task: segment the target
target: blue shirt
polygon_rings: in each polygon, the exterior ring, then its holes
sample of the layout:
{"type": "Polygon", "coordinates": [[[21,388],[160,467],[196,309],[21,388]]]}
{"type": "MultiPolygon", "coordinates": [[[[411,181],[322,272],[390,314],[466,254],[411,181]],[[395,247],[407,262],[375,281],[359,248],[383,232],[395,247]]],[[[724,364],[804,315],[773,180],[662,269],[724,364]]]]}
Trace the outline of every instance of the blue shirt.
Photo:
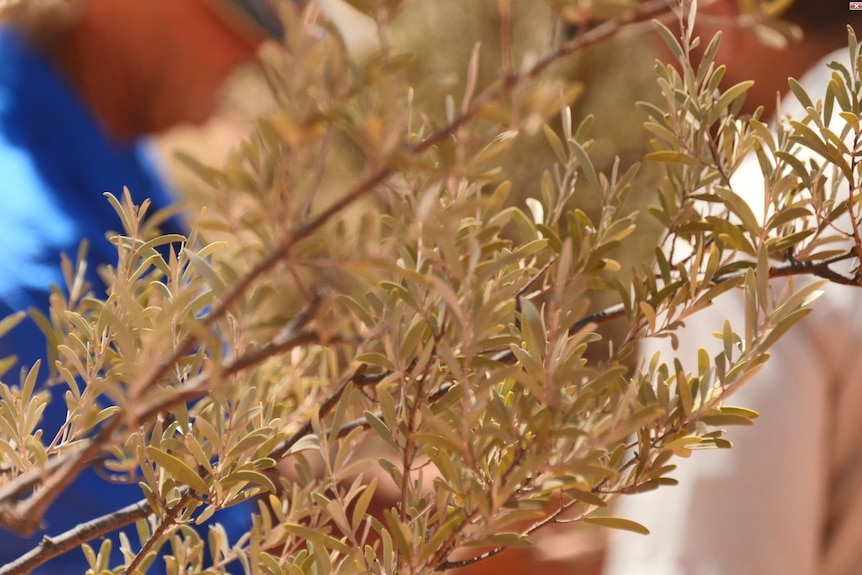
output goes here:
{"type": "MultiPolygon", "coordinates": [[[[103,195],[108,190],[119,197],[126,185],[137,203],[149,197],[153,210],[168,206],[172,199],[157,174],[146,140],[121,145],[106,137],[95,118],[43,54],[31,47],[21,33],[7,26],[0,26],[0,318],[32,306],[47,315],[51,284],[65,288],[60,269],[60,253],[65,253],[74,261],[81,239],[89,240],[87,279],[99,297],[104,295],[104,286],[95,272],[102,263],[116,263],[117,252],[105,235],[110,230],[121,230],[120,220],[103,195]]],[[[0,530],[0,564],[10,562],[37,544],[44,534],[57,534],[143,498],[138,486],[111,484],[88,470],[52,506],[44,519],[45,531],[27,539],[0,530]]],[[[37,359],[46,357],[45,337],[32,321],[26,320],[0,341],[0,358],[16,354],[20,365],[30,367],[37,359]]],[[[73,551],[41,567],[35,573],[82,573],[88,568],[82,552],[73,551]]],[[[53,396],[42,425],[48,437],[65,421],[64,385],[53,386],[53,396]]],[[[218,519],[234,537],[250,525],[248,507],[219,514],[218,519]]],[[[17,383],[17,369],[3,376],[7,383],[17,383]]],[[[114,561],[120,562],[119,543],[114,538],[114,561]]],[[[159,559],[150,568],[152,574],[165,568],[159,559]]],[[[129,535],[134,546],[139,541],[132,528],[129,535]]],[[[164,232],[180,231],[175,221],[164,232]]],[[[43,362],[41,373],[49,371],[43,362]]]]}

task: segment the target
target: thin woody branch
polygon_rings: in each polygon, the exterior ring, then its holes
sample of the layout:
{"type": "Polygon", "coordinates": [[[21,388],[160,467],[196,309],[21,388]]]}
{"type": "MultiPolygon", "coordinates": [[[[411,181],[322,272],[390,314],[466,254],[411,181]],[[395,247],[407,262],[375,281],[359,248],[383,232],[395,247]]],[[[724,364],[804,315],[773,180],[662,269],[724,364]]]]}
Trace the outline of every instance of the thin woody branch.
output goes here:
{"type": "Polygon", "coordinates": [[[798,261],[790,258],[790,263],[783,266],[774,267],[770,268],[769,273],[770,278],[786,277],[797,275],[813,275],[828,280],[832,283],[860,287],[860,276],[858,262],[852,276],[848,276],[835,271],[829,266],[844,261],[858,259],[857,250],[855,246],[846,253],[820,262],[798,261]]]}
{"type": "Polygon", "coordinates": [[[140,519],[147,517],[150,513],[150,508],[146,499],[142,500],[110,514],[91,520],[57,536],[45,536],[39,544],[31,550],[12,562],[0,567],[0,575],[21,575],[29,573],[37,567],[54,558],[79,547],[86,542],[127,526],[140,519]]]}
{"type": "MultiPolygon", "coordinates": [[[[844,253],[820,262],[800,261],[790,258],[786,265],[769,267],[769,279],[775,279],[783,277],[811,275],[825,279],[832,283],[858,287],[862,286],[862,277],[857,267],[852,276],[848,276],[835,271],[830,266],[845,261],[857,259],[855,247],[844,253]]],[[[568,332],[574,334],[592,324],[600,325],[626,317],[626,311],[624,306],[619,303],[583,317],[569,327],[568,332]]],[[[727,281],[744,277],[747,271],[743,270],[717,276],[712,279],[712,283],[717,284],[727,281]]],[[[507,349],[498,353],[491,358],[495,361],[508,362],[514,361],[514,354],[507,349]]]]}
{"type": "Polygon", "coordinates": [[[149,552],[159,541],[176,522],[177,514],[181,511],[184,506],[188,504],[192,497],[191,493],[187,491],[168,511],[166,515],[147,541],[143,544],[142,548],[136,555],[124,571],[124,575],[130,575],[134,574],[136,570],[149,552]]]}
{"type": "MultiPolygon", "coordinates": [[[[362,365],[348,377],[343,380],[336,388],[321,404],[318,413],[321,418],[329,414],[335,407],[345,391],[350,384],[364,385],[375,384],[382,381],[383,377],[366,379],[365,371],[366,366],[362,365]]],[[[271,457],[277,460],[285,457],[299,440],[313,432],[312,421],[309,419],[303,426],[283,442],[276,447],[270,454],[271,457]]]]}

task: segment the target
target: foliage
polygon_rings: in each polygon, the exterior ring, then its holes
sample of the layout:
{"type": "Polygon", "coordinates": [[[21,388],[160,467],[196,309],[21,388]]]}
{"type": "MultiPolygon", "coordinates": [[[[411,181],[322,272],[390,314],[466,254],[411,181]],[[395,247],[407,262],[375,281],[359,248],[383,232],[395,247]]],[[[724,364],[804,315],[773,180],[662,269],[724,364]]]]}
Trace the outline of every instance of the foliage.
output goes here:
{"type": "MultiPolygon", "coordinates": [[[[164,547],[170,572],[221,573],[237,561],[250,573],[431,573],[476,561],[513,546],[530,545],[530,534],[551,523],[571,520],[643,532],[643,526],[601,513],[613,496],[671,485],[672,458],[701,448],[728,447],[721,426],[749,423],[756,413],[724,403],[767,359],[769,346],[805,314],[819,283],[771,290],[769,279],[803,274],[856,285],[859,275],[834,270],[862,253],[857,226],[860,70],[837,67],[827,95],[796,92],[809,116],[771,132],[761,120],[737,114],[748,83],[718,91],[724,68],[714,64],[718,38],[710,41],[699,64],[692,63],[694,3],[668,9],[662,4],[598,3],[613,10],[593,16],[571,41],[561,37],[546,55],[520,66],[504,43],[500,77],[477,86],[478,47],[465,74],[466,91],[457,97],[407,85],[412,58],[393,52],[385,32],[401,1],[352,2],[376,17],[382,33],[379,53],[361,62],[350,59],[337,32],[320,19],[312,29],[286,11],[289,38],[266,73],[279,107],[221,170],[186,160],[221,199],[196,220],[188,237],[162,236],[129,197],[109,197],[121,220],[117,264],[104,270],[106,297],[80,282],[84,254],[64,265],[68,285],[53,292],[51,317],[39,319],[49,338],[51,380],[67,387],[68,422],[55,437],[44,437],[38,423],[49,394],[35,384],[48,365],[36,366],[9,386],[10,360],[2,364],[7,383],[0,386],[0,520],[7,528],[32,532],[45,508],[83,468],[97,463],[114,476],[140,483],[143,501],[97,523],[95,532],[69,534],[70,548],[136,520],[140,541],[120,538],[126,565],[107,565],[111,539],[84,550],[95,572],[143,572],[164,547]],[[649,212],[662,226],[664,236],[651,261],[624,275],[617,260],[621,243],[645,216],[627,207],[638,166],[616,165],[604,174],[591,163],[591,117],[574,121],[570,105],[580,88],[554,74],[551,65],[607,38],[657,28],[678,62],[655,67],[663,99],[642,107],[654,147],[645,160],[662,164],[664,179],[649,212]],[[730,290],[741,290],[747,302],[745,326],[725,325],[721,355],[700,354],[696,372],[687,372],[677,358],[653,357],[631,368],[638,342],[650,337],[673,337],[684,320],[730,290]],[[500,159],[521,133],[542,132],[555,158],[525,202],[515,202],[500,159]],[[248,499],[258,499],[259,513],[250,532],[234,542],[216,527],[204,542],[189,526],[248,499]],[[729,175],[753,153],[767,182],[762,216],[745,201],[729,175]],[[362,157],[360,174],[343,191],[334,194],[332,148],[348,146],[362,157]],[[393,504],[377,517],[367,512],[376,489],[396,492],[393,504]],[[609,321],[621,325],[622,338],[607,342],[595,330],[609,321]],[[576,207],[579,194],[591,194],[600,208],[594,216],[576,207]],[[590,305],[601,294],[617,303],[601,311],[590,305]],[[678,20],[682,31],[678,39],[663,23],[678,20]],[[845,121],[840,131],[827,127],[833,115],[845,121]]],[[[56,554],[56,540],[0,572],[20,572],[56,554]]],[[[552,9],[571,18],[579,2],[547,1],[552,9]]],[[[509,1],[500,0],[502,38],[507,38],[509,1]]],[[[861,53],[851,33],[853,62],[861,53]]],[[[19,317],[0,324],[5,333],[19,317]]]]}

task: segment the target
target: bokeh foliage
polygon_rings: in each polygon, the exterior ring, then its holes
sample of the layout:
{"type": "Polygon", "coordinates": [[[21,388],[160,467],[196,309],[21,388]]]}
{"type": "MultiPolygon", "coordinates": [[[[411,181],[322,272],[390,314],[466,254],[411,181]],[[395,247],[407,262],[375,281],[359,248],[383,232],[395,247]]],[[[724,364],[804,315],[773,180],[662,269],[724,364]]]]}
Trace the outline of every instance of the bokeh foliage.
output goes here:
{"type": "MultiPolygon", "coordinates": [[[[482,47],[472,50],[457,91],[423,78],[423,51],[403,55],[392,37],[393,21],[419,6],[394,0],[354,0],[380,25],[380,50],[360,61],[347,53],[338,33],[321,18],[310,24],[286,9],[287,39],[265,70],[278,107],[221,169],[185,160],[213,192],[213,204],[198,213],[187,237],[162,235],[129,196],[109,197],[119,217],[116,264],[103,270],[108,294],[91,291],[80,279],[85,256],[64,263],[68,285],[53,292],[51,317],[39,319],[49,338],[49,365],[37,366],[10,385],[11,360],[3,364],[7,384],[0,386],[1,520],[7,528],[30,532],[68,479],[96,461],[111,475],[141,484],[142,502],[107,525],[137,521],[139,539],[83,547],[94,572],[141,572],[166,549],[169,572],[220,573],[238,563],[249,573],[430,573],[469,563],[508,548],[529,545],[532,534],[554,521],[582,522],[643,532],[641,525],[603,513],[612,497],[674,484],[672,459],[702,448],[728,447],[721,427],[749,423],[757,414],[724,401],[768,359],[767,348],[803,315],[819,284],[770,288],[770,278],[800,275],[858,284],[858,273],[835,271],[835,263],[858,261],[856,144],[861,134],[859,70],[837,67],[827,95],[797,93],[809,116],[771,132],[760,119],[738,115],[747,84],[718,89],[724,69],[714,63],[716,38],[699,63],[692,63],[694,4],[595,2],[608,12],[583,13],[580,1],[548,0],[542,7],[555,27],[565,17],[575,25],[574,36],[560,29],[540,54],[515,58],[520,3],[498,0],[499,60],[486,61],[482,47]],[[655,68],[662,96],[630,116],[652,134],[648,161],[663,175],[656,189],[636,179],[640,165],[621,161],[596,169],[594,119],[576,114],[576,97],[588,90],[561,71],[561,64],[591,46],[657,28],[677,60],[655,68]],[[722,354],[701,353],[694,372],[671,356],[632,361],[640,340],[674,336],[683,321],[731,289],[745,293],[746,325],[725,325],[722,354]],[[191,527],[221,509],[255,498],[260,509],[250,533],[230,542],[222,528],[212,528],[205,542],[191,527]],[[540,135],[551,157],[529,185],[508,178],[513,148],[524,135],[540,135]],[[768,183],[763,217],[757,216],[734,188],[729,174],[753,153],[768,183]],[[55,437],[44,437],[38,426],[48,393],[36,385],[40,370],[67,388],[68,422],[55,437]],[[624,271],[620,247],[648,217],[659,223],[662,238],[647,262],[624,271]],[[368,512],[376,490],[395,494],[381,514],[368,512]],[[609,343],[595,330],[613,321],[620,335],[609,343]],[[107,551],[119,543],[126,564],[109,566],[107,551]],[[645,213],[634,209],[631,196],[652,198],[645,213]],[[345,152],[353,155],[352,166],[336,165],[345,152]],[[661,22],[679,22],[679,39],[661,22]],[[840,129],[826,127],[833,116],[844,121],[840,129]]],[[[860,50],[851,36],[853,62],[860,50]]],[[[0,324],[5,332],[21,317],[0,324]]]]}

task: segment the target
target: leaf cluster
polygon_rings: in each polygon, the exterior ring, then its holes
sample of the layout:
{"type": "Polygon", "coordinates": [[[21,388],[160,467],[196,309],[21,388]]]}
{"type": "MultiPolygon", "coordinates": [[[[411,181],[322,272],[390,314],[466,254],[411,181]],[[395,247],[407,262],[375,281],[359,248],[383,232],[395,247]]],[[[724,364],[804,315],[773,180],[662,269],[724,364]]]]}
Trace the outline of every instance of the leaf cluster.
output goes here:
{"type": "MultiPolygon", "coordinates": [[[[38,388],[39,364],[23,374],[19,385],[0,384],[0,520],[8,528],[32,532],[44,510],[83,468],[98,465],[109,479],[137,482],[142,502],[68,538],[77,545],[133,521],[138,538],[119,536],[123,565],[110,565],[111,538],[84,550],[94,572],[144,573],[163,551],[169,572],[221,573],[237,564],[250,573],[431,573],[480,560],[506,548],[531,544],[531,535],[552,522],[582,522],[643,532],[642,525],[602,514],[612,497],[672,485],[673,458],[701,448],[728,447],[722,427],[749,423],[757,414],[724,402],[766,362],[770,345],[806,313],[819,283],[771,288],[770,279],[798,275],[858,284],[858,274],[835,269],[861,252],[858,224],[860,49],[850,33],[851,70],[837,64],[826,97],[816,101],[792,84],[807,116],[769,130],[759,117],[739,116],[748,82],[720,90],[724,68],[714,63],[719,37],[709,43],[699,64],[693,64],[695,3],[669,11],[646,3],[591,16],[592,26],[520,71],[503,61],[501,78],[480,88],[475,81],[481,50],[467,64],[464,94],[437,99],[416,92],[407,80],[412,60],[387,45],[387,27],[401,2],[354,2],[379,20],[381,50],[362,62],[348,55],[336,30],[321,20],[311,33],[286,13],[288,37],[266,75],[279,106],[222,169],[185,161],[214,192],[214,203],[195,219],[188,236],[160,235],[144,207],[110,196],[123,230],[114,236],[119,259],[101,272],[108,289],[104,298],[82,283],[85,253],[65,265],[67,287],[53,291],[50,317],[37,317],[49,340],[51,381],[66,388],[67,422],[52,435],[38,425],[49,395],[38,388]],[[664,38],[678,62],[655,67],[662,100],[642,106],[653,141],[646,162],[660,162],[665,175],[649,213],[663,228],[662,243],[649,261],[624,275],[619,248],[644,217],[629,206],[638,165],[596,169],[591,156],[593,119],[572,117],[570,84],[548,71],[551,64],[604,39],[654,26],[664,38]],[[686,319],[730,291],[746,300],[745,325],[724,324],[719,355],[701,350],[693,370],[676,358],[655,356],[631,367],[638,343],[655,336],[673,338],[686,319]],[[499,162],[522,133],[540,130],[552,157],[529,199],[521,203],[499,162]],[[223,509],[252,500],[259,506],[250,530],[234,541],[217,525],[204,537],[195,528],[223,509]],[[765,181],[761,210],[730,176],[749,158],[755,158],[765,181]],[[357,174],[330,169],[345,147],[362,159],[357,174]],[[606,341],[595,329],[612,320],[623,326],[620,341],[606,341]],[[590,193],[599,210],[592,215],[577,207],[579,193],[590,193]],[[678,39],[663,23],[676,18],[683,32],[678,39]],[[603,311],[590,303],[601,297],[616,303],[603,311]],[[444,117],[425,111],[430,101],[446,110],[444,117]]],[[[59,546],[44,543],[25,559],[30,566],[48,558],[59,546]]],[[[571,18],[578,2],[553,1],[550,7],[571,18]]],[[[0,322],[0,335],[21,317],[0,322]]]]}

